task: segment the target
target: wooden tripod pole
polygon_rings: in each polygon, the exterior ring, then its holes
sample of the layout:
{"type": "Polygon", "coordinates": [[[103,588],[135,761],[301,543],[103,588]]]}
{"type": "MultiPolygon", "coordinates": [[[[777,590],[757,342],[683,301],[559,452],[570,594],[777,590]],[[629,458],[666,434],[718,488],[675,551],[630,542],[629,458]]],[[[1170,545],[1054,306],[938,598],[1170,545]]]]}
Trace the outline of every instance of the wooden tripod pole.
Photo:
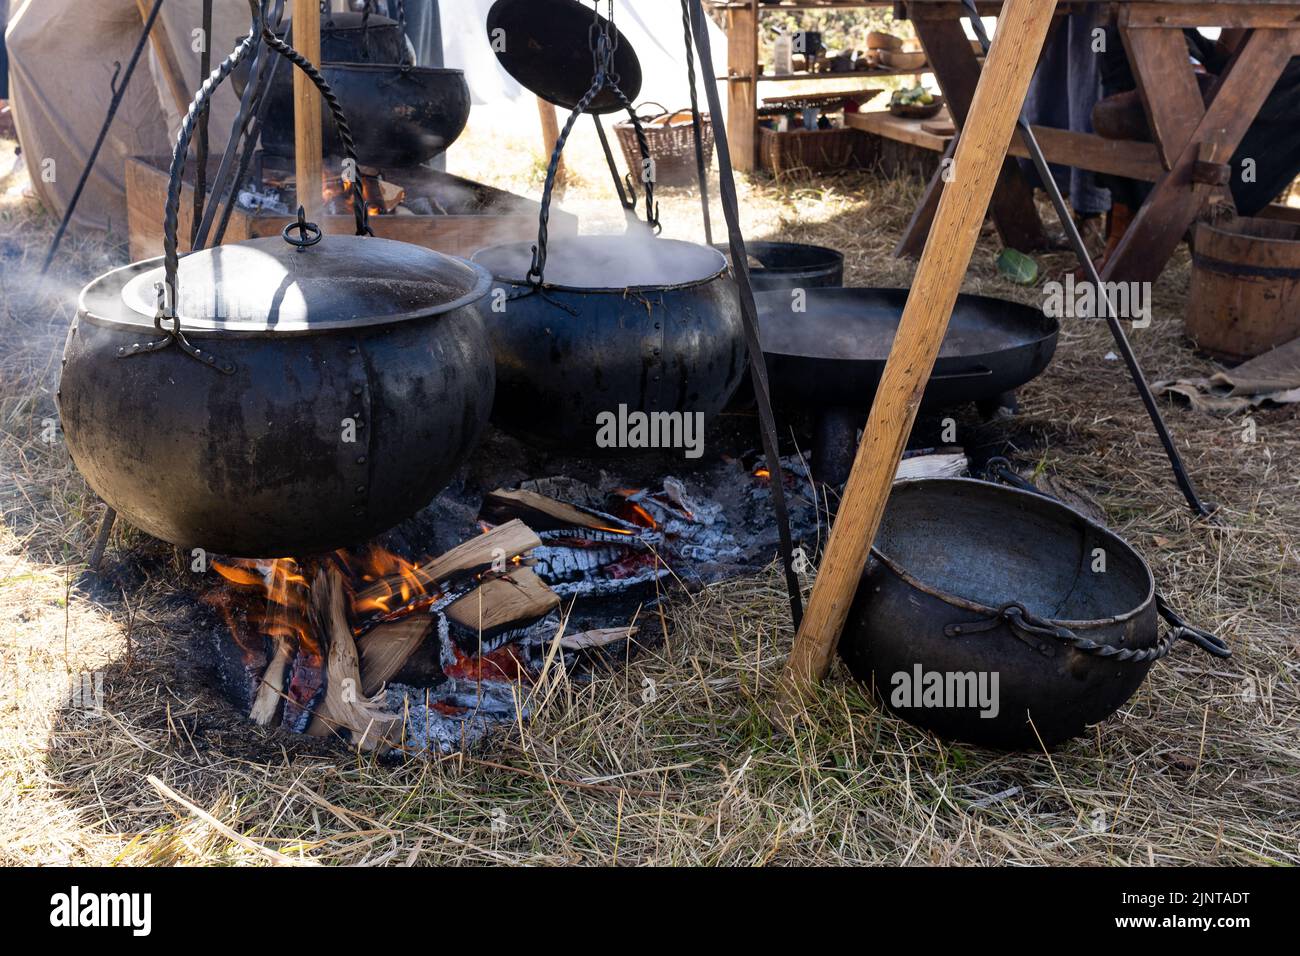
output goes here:
{"type": "Polygon", "coordinates": [[[942,342],[1056,5],[1054,0],[1008,0],[1003,6],[992,48],[983,69],[943,192],[852,468],[807,609],[781,679],[781,706],[786,715],[795,712],[805,692],[826,674],[880,523],[892,482],[942,342]]]}
{"type": "MultiPolygon", "coordinates": [[[[308,220],[318,220],[322,204],[323,172],[322,107],[319,91],[301,70],[293,69],[295,135],[296,191],[298,202],[304,209],[308,220]]],[[[321,64],[320,13],[319,0],[292,0],[292,44],[299,53],[317,67],[321,64]]]]}

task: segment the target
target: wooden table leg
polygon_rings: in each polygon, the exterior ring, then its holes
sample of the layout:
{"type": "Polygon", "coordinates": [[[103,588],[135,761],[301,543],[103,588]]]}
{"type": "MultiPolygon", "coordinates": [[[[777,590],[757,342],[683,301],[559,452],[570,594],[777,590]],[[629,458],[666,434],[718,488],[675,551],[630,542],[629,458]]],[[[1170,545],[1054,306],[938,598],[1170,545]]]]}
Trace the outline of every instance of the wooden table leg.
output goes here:
{"type": "MultiPolygon", "coordinates": [[[[980,65],[958,19],[923,16],[920,8],[908,8],[914,14],[912,22],[958,130],[964,127],[981,70],[980,65]]],[[[1033,198],[1033,190],[1014,160],[1006,159],[1003,164],[990,210],[1003,244],[1024,251],[1046,247],[1048,241],[1033,198]]],[[[918,250],[928,233],[937,203],[937,196],[930,204],[922,204],[899,245],[898,250],[918,250]]],[[[933,182],[926,192],[942,186],[933,182]]]]}
{"type": "Polygon", "coordinates": [[[1189,59],[1186,39],[1181,30],[1129,28],[1126,17],[1121,16],[1119,31],[1161,160],[1166,170],[1171,168],[1205,113],[1204,102],[1189,59]]]}
{"type": "Polygon", "coordinates": [[[895,258],[917,258],[922,251],[942,195],[946,162],[951,160],[955,152],[958,137],[954,136],[949,139],[947,147],[941,158],[939,167],[932,175],[915,209],[903,234],[892,253],[895,258]]]}
{"type": "MultiPolygon", "coordinates": [[[[1257,29],[1245,40],[1220,78],[1213,97],[1194,127],[1187,133],[1174,122],[1163,129],[1173,142],[1183,142],[1172,161],[1170,171],[1157,183],[1100,274],[1104,281],[1155,281],[1196,217],[1211,188],[1194,182],[1193,172],[1198,162],[1228,163],[1298,45],[1296,32],[1285,29],[1257,29]]],[[[1168,30],[1182,42],[1181,31],[1168,30]]],[[[1173,113],[1173,108],[1164,112],[1163,122],[1173,113]]],[[[1147,77],[1148,89],[1155,78],[1147,77]]]]}

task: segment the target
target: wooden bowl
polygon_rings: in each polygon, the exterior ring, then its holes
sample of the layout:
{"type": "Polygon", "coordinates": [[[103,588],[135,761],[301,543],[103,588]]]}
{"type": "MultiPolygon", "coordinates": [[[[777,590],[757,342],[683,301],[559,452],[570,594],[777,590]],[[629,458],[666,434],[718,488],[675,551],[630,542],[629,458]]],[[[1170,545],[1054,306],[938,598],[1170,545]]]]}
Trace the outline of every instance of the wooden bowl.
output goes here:
{"type": "Polygon", "coordinates": [[[867,49],[898,51],[902,49],[904,41],[900,38],[889,33],[878,31],[870,31],[867,37],[867,49]]]}
{"type": "Polygon", "coordinates": [[[907,52],[891,50],[881,50],[881,62],[890,69],[905,70],[919,70],[926,66],[927,58],[925,52],[907,52]]]}
{"type": "Polygon", "coordinates": [[[944,108],[944,101],[942,97],[936,97],[931,104],[911,104],[891,103],[889,108],[892,115],[906,118],[921,119],[928,119],[938,114],[944,108]]]}

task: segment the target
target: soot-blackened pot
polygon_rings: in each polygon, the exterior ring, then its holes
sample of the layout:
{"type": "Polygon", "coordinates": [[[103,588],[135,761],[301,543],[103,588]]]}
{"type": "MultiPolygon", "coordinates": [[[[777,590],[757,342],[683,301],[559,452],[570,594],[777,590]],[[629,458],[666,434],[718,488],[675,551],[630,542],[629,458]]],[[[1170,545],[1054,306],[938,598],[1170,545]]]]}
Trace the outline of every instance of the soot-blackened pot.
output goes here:
{"type": "Polygon", "coordinates": [[[470,451],[488,420],[494,375],[491,346],[474,304],[491,286],[486,270],[414,245],[376,238],[332,235],[299,249],[276,237],[216,247],[180,259],[177,311],[181,335],[170,339],[155,328],[156,284],[164,278],[159,259],[111,271],[86,286],[67,340],[58,394],[59,411],[71,457],[94,491],[133,525],[172,544],[249,557],[309,554],[358,543],[395,524],[429,503],[470,451]]]}
{"type": "Polygon", "coordinates": [[[918,479],[896,483],[840,642],[840,653],[856,677],[872,686],[887,706],[905,720],[947,738],[1003,748],[1040,749],[1082,734],[1087,726],[1107,719],[1135,693],[1152,665],[1181,637],[1220,657],[1230,653],[1222,640],[1183,623],[1158,597],[1150,569],[1140,555],[1117,535],[1063,504],[1039,494],[972,479],[918,479]],[[1172,629],[1160,635],[1159,617],[1169,620],[1172,629]]]}
{"type": "Polygon", "coordinates": [[[594,235],[553,240],[549,245],[543,285],[534,287],[526,279],[532,262],[532,242],[511,243],[483,249],[472,258],[496,277],[494,291],[479,304],[496,356],[497,392],[492,421],[522,438],[546,446],[582,452],[610,451],[597,445],[599,415],[620,411],[702,413],[707,421],[720,412],[740,382],[746,363],[737,293],[723,256],[709,247],[676,240],[624,235],[594,235]]]}

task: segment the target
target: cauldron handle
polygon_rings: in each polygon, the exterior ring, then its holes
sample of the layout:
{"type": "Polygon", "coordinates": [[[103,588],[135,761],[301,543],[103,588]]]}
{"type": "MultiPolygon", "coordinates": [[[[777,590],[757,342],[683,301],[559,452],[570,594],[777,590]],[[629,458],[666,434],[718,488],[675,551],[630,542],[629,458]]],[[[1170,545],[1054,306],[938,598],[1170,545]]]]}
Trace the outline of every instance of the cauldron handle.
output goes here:
{"type": "MultiPolygon", "coordinates": [[[[537,244],[533,246],[532,263],[525,278],[535,291],[543,286],[547,252],[550,208],[561,156],[578,118],[587,112],[595,98],[602,90],[608,88],[626,109],[635,130],[644,170],[652,169],[652,160],[645,132],[632,104],[618,85],[618,75],[612,71],[614,52],[617,47],[616,32],[604,31],[594,22],[591,36],[593,55],[596,70],[591,86],[574,107],[555,144],[548,167],[540,208],[537,244]]],[[[643,179],[646,192],[646,221],[655,232],[659,232],[658,207],[654,200],[654,175],[645,175],[643,179]]]]}
{"type": "MultiPolygon", "coordinates": [[[[1232,650],[1225,640],[1209,632],[1186,623],[1167,603],[1157,591],[1155,598],[1158,613],[1173,629],[1167,646],[1172,646],[1173,640],[1182,639],[1194,644],[1214,656],[1224,658],[1231,656],[1232,650]]],[[[1003,480],[1007,484],[1063,504],[1056,497],[1045,492],[1015,473],[1006,458],[994,457],[986,465],[986,475],[1003,480]]]]}
{"type": "Polygon", "coordinates": [[[179,208],[184,166],[198,119],[217,89],[251,50],[259,34],[268,47],[289,61],[311,79],[329,108],[345,152],[345,179],[351,179],[357,235],[374,235],[368,224],[368,212],[362,191],[354,141],[339,102],[324,78],[309,61],[277,36],[266,22],[264,10],[259,0],[248,0],[253,19],[250,32],[235,49],[206,79],[190,105],[179,132],[169,172],[169,182],[164,215],[164,286],[160,293],[160,305],[154,326],[173,339],[181,335],[178,314],[177,276],[179,265],[177,240],[179,208]],[[163,327],[163,318],[171,322],[170,330],[163,327]]]}
{"type": "Polygon", "coordinates": [[[1157,609],[1160,615],[1173,629],[1174,638],[1189,641],[1215,657],[1226,658],[1232,656],[1232,651],[1226,641],[1214,634],[1186,623],[1165,601],[1163,597],[1157,593],[1156,598],[1157,609]]]}

